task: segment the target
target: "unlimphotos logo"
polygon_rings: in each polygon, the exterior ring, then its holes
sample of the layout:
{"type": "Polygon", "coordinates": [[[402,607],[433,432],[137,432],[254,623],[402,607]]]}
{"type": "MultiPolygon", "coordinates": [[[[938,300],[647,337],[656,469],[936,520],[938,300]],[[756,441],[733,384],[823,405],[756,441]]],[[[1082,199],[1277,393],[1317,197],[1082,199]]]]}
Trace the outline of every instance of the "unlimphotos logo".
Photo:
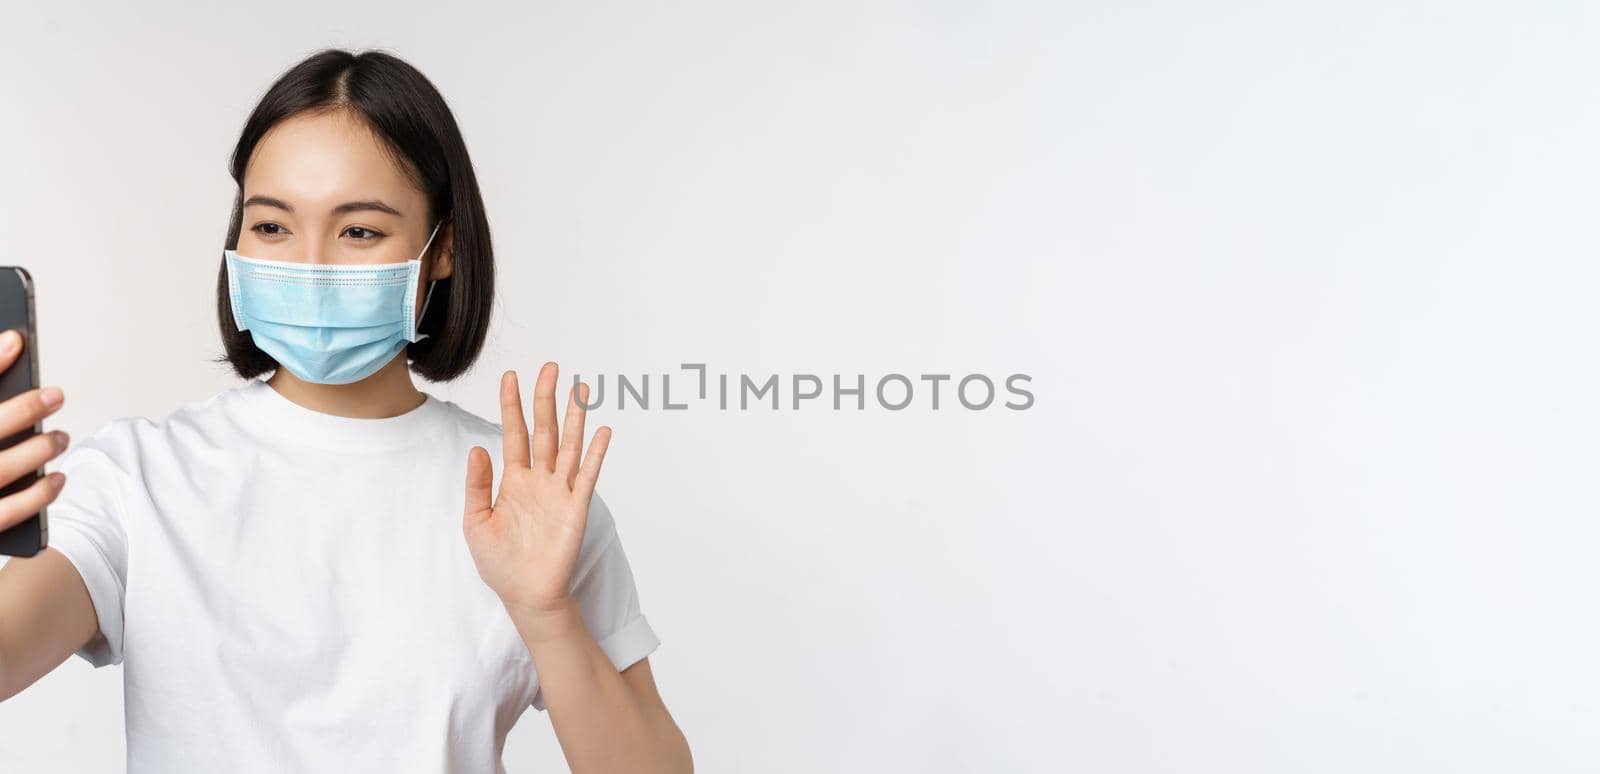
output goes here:
{"type": "MultiPolygon", "coordinates": [[[[692,392],[680,390],[679,398],[688,402],[674,402],[671,374],[659,374],[659,404],[652,404],[651,374],[642,374],[637,381],[627,375],[615,374],[615,407],[620,410],[634,406],[640,409],[686,410],[694,406],[714,406],[717,410],[762,408],[799,410],[808,407],[865,410],[869,394],[881,408],[895,412],[915,406],[940,411],[954,404],[972,412],[997,407],[1020,411],[1030,409],[1035,402],[1033,393],[1024,386],[1033,380],[1027,373],[1007,374],[1002,381],[1005,391],[1019,400],[996,403],[1001,394],[995,380],[982,373],[965,374],[958,379],[950,373],[918,374],[915,378],[901,373],[887,373],[876,378],[869,390],[867,374],[831,374],[831,391],[820,374],[797,373],[784,376],[774,373],[760,375],[717,373],[713,381],[705,363],[682,363],[680,368],[693,374],[692,392]]],[[[591,381],[590,401],[582,404],[587,411],[606,404],[607,376],[601,373],[591,381]]],[[[581,374],[573,374],[574,386],[582,380],[581,374]]]]}

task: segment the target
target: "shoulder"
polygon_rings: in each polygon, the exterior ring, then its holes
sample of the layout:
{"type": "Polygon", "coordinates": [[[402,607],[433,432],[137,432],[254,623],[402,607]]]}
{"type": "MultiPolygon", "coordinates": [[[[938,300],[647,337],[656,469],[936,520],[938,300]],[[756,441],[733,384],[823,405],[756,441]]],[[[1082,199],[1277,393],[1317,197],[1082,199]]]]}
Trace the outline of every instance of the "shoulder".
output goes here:
{"type": "Polygon", "coordinates": [[[441,401],[454,425],[459,428],[463,435],[469,438],[475,443],[482,445],[498,460],[503,426],[472,412],[452,401],[434,398],[441,401]]]}
{"type": "Polygon", "coordinates": [[[137,415],[123,415],[106,421],[86,436],[75,437],[69,448],[59,459],[59,468],[70,473],[71,468],[86,465],[107,464],[126,473],[135,474],[150,460],[180,458],[221,442],[222,436],[216,431],[219,423],[227,421],[226,412],[238,388],[229,388],[204,398],[184,403],[163,417],[153,418],[137,415]]]}

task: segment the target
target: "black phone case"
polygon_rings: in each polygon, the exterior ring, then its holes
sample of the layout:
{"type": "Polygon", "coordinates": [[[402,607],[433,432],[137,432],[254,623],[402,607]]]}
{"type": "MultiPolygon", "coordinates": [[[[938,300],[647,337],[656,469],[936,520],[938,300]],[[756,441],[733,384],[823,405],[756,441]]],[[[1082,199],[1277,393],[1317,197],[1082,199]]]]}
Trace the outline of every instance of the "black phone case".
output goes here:
{"type": "MultiPolygon", "coordinates": [[[[39,349],[34,316],[33,284],[30,275],[22,267],[0,267],[0,330],[19,329],[24,336],[24,349],[17,361],[0,373],[0,402],[39,387],[39,349]]],[[[0,531],[0,554],[16,556],[33,556],[47,546],[47,513],[42,510],[10,528],[0,531]]],[[[0,498],[20,491],[32,485],[46,474],[42,469],[24,475],[15,481],[0,487],[0,498]]],[[[0,449],[6,449],[42,432],[42,427],[37,423],[0,440],[0,449]]]]}

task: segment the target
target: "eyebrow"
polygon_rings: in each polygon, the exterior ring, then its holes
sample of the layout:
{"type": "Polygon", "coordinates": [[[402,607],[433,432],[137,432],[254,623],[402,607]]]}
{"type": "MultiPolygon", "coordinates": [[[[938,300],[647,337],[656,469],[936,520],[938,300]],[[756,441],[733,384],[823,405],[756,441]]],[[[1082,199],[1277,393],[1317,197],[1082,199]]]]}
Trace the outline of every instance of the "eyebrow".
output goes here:
{"type": "MultiPolygon", "coordinates": [[[[378,200],[364,200],[343,203],[333,208],[330,214],[339,215],[357,211],[378,211],[400,217],[404,217],[398,210],[378,200]]],[[[243,203],[243,207],[248,207],[252,205],[261,205],[273,207],[292,213],[294,209],[291,205],[279,199],[263,195],[253,195],[243,203]]]]}

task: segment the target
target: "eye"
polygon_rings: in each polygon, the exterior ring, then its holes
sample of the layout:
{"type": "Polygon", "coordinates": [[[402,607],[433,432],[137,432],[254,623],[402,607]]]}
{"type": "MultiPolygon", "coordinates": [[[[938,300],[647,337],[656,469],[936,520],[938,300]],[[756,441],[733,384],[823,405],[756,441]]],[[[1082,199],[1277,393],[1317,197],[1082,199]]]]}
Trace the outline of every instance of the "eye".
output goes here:
{"type": "Polygon", "coordinates": [[[371,241],[384,236],[380,232],[360,226],[352,226],[343,233],[348,234],[352,232],[362,232],[368,236],[354,236],[359,241],[371,241]]]}
{"type": "Polygon", "coordinates": [[[284,232],[279,224],[268,222],[264,222],[252,226],[250,230],[265,236],[276,236],[280,235],[284,232]],[[264,231],[269,227],[279,230],[277,231],[264,231]]]}

